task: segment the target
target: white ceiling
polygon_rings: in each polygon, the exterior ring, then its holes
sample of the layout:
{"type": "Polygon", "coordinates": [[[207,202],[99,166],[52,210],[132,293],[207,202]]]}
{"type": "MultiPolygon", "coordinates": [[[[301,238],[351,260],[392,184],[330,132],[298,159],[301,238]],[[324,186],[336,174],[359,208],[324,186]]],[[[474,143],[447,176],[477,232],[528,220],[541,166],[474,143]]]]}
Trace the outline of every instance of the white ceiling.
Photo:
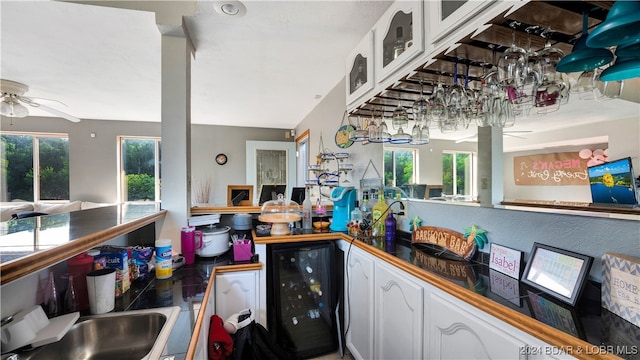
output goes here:
{"type": "MultiPolygon", "coordinates": [[[[346,57],[392,2],[386,1],[254,1],[244,1],[247,11],[243,17],[231,17],[217,14],[211,1],[183,2],[177,6],[187,10],[196,8],[185,20],[196,50],[192,65],[192,123],[258,127],[293,128],[344,78],[346,57]]],[[[1,21],[1,78],[25,83],[31,88],[26,96],[59,100],[68,106],[59,109],[84,119],[160,121],[160,85],[161,36],[154,13],[150,12],[92,5],[52,1],[2,1],[0,5],[1,21]]],[[[147,9],[168,5],[166,1],[119,3],[115,5],[147,9]]],[[[45,116],[49,114],[31,109],[31,114],[45,116]]]]}
{"type": "MultiPolygon", "coordinates": [[[[172,14],[174,23],[180,20],[179,12],[193,15],[184,19],[196,49],[192,64],[191,123],[292,129],[344,78],[346,57],[389,6],[391,1],[303,0],[279,1],[244,0],[247,11],[243,17],[231,17],[217,14],[212,1],[133,1],[100,3],[145,10],[163,8],[164,13],[172,14]]],[[[59,109],[84,119],[160,121],[160,80],[161,36],[157,22],[164,23],[167,18],[148,11],[99,6],[93,0],[86,4],[52,1],[16,1],[0,0],[1,29],[0,78],[26,83],[31,88],[26,96],[58,100],[68,105],[59,109]]],[[[640,117],[639,80],[635,79],[625,86],[625,98],[636,101],[615,100],[599,103],[574,99],[554,115],[518,120],[512,131],[541,131],[556,130],[582,123],[593,123],[608,119],[640,117]]],[[[473,125],[468,131],[445,135],[432,131],[432,138],[460,139],[475,134],[473,125]]],[[[33,115],[51,116],[44,112],[28,108],[33,115]]]]}

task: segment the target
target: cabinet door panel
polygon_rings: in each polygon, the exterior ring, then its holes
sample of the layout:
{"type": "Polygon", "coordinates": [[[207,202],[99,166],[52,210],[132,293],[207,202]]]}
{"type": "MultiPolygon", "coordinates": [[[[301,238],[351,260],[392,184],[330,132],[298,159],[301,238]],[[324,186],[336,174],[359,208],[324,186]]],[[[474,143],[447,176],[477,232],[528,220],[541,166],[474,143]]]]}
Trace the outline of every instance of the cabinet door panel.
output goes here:
{"type": "Polygon", "coordinates": [[[360,42],[347,59],[346,66],[346,99],[347,105],[350,105],[373,89],[374,79],[373,39],[373,31],[369,31],[360,42]]]}
{"type": "Polygon", "coordinates": [[[374,306],[375,312],[375,359],[422,359],[423,321],[423,290],[422,286],[411,280],[410,276],[390,267],[379,263],[375,267],[375,302],[374,306]]]}
{"type": "Polygon", "coordinates": [[[374,31],[375,77],[377,82],[381,82],[408,63],[418,55],[423,53],[425,47],[424,40],[423,1],[395,1],[380,19],[377,23],[374,31]]]}
{"type": "Polygon", "coordinates": [[[429,17],[427,21],[430,32],[432,42],[435,43],[440,41],[455,30],[462,24],[469,21],[481,11],[491,4],[495,0],[466,0],[462,1],[440,0],[435,1],[427,1],[426,4],[429,17]]]}
{"type": "Polygon", "coordinates": [[[430,308],[431,315],[430,342],[430,359],[468,359],[479,358],[502,359],[519,359],[520,350],[525,344],[501,329],[502,322],[496,321],[492,324],[482,320],[462,308],[462,303],[452,303],[432,293],[430,308]]]}
{"type": "Polygon", "coordinates": [[[374,287],[374,262],[372,258],[366,255],[360,250],[356,249],[352,249],[346,267],[345,275],[347,278],[345,291],[348,295],[347,312],[346,317],[349,327],[346,336],[346,342],[351,353],[355,359],[373,359],[374,316],[373,309],[374,287]]]}
{"type": "Polygon", "coordinates": [[[243,271],[235,273],[228,273],[216,275],[215,282],[215,314],[226,320],[230,316],[244,309],[250,308],[258,312],[258,295],[256,290],[258,281],[257,275],[257,271],[243,271]]]}

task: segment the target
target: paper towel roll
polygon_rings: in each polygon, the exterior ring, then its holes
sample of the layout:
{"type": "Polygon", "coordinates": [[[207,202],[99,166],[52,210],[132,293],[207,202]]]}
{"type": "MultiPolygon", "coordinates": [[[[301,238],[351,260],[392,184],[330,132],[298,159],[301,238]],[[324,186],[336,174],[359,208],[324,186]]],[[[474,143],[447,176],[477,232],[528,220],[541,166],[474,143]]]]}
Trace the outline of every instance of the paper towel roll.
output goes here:
{"type": "Polygon", "coordinates": [[[35,338],[38,331],[45,327],[49,324],[49,320],[41,306],[37,305],[31,308],[21,311],[14,316],[12,321],[2,327],[0,331],[3,352],[15,350],[16,349],[29,344],[35,338]]]}

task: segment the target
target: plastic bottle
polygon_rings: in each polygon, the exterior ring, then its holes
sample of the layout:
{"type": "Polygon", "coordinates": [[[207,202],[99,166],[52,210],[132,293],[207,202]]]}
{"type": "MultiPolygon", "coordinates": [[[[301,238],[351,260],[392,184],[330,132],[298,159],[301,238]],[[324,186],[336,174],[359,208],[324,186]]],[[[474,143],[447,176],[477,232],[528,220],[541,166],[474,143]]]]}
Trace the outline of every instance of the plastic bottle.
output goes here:
{"type": "Polygon", "coordinates": [[[155,273],[157,279],[166,279],[171,277],[173,268],[172,265],[172,244],[171,239],[159,239],[155,241],[155,273]]]}
{"type": "Polygon", "coordinates": [[[303,205],[302,217],[303,229],[312,229],[312,207],[310,197],[310,193],[309,188],[305,188],[305,198],[302,205],[303,205]]]}
{"type": "Polygon", "coordinates": [[[393,212],[389,211],[387,218],[385,220],[385,240],[387,241],[391,241],[395,240],[396,227],[397,223],[395,218],[394,217],[393,212]]]}
{"type": "Polygon", "coordinates": [[[375,237],[385,237],[385,220],[383,217],[387,209],[387,205],[385,201],[383,189],[378,189],[378,199],[376,203],[373,207],[372,215],[372,219],[374,223],[373,228],[372,235],[375,237]]]}

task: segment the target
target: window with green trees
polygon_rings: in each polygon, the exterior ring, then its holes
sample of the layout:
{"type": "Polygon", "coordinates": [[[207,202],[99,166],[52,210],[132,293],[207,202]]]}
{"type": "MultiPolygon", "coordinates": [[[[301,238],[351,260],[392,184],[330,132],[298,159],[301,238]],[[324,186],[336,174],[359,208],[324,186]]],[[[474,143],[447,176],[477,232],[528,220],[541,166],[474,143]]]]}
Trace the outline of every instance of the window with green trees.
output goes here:
{"type": "Polygon", "coordinates": [[[70,196],[69,185],[69,155],[68,136],[64,134],[6,133],[1,134],[2,145],[1,152],[2,165],[1,169],[2,193],[2,201],[21,200],[25,201],[68,200],[70,196]]]}
{"type": "Polygon", "coordinates": [[[125,202],[142,201],[160,201],[160,138],[142,138],[120,137],[120,147],[121,151],[120,162],[121,175],[120,190],[119,190],[121,201],[125,202]]]}
{"type": "Polygon", "coordinates": [[[402,185],[416,183],[416,150],[414,149],[395,148],[385,147],[384,150],[384,185],[398,187],[402,185]]]}
{"type": "Polygon", "coordinates": [[[475,154],[471,152],[464,152],[444,151],[442,157],[442,167],[444,194],[453,195],[467,195],[473,197],[477,196],[476,177],[476,171],[477,167],[475,154]]]}

